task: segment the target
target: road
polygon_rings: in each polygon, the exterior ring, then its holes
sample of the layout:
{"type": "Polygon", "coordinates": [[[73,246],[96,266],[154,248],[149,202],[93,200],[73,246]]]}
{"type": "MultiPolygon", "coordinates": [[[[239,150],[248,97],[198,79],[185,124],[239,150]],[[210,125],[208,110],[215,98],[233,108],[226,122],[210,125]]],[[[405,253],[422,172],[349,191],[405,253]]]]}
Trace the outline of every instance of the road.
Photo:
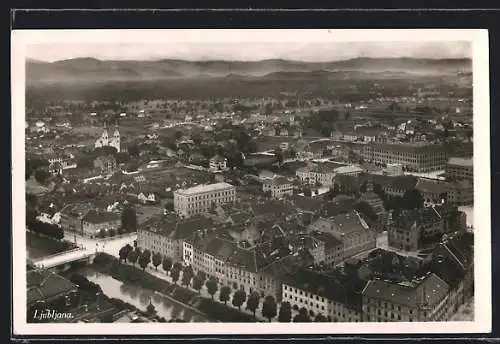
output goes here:
{"type": "Polygon", "coordinates": [[[49,268],[60,265],[70,262],[86,258],[91,254],[89,250],[85,249],[77,249],[75,250],[69,251],[42,258],[34,261],[34,264],[38,267],[49,268]]]}
{"type": "Polygon", "coordinates": [[[132,234],[125,236],[116,238],[100,239],[93,239],[76,234],[72,232],[65,232],[65,238],[74,242],[78,246],[83,248],[90,252],[104,252],[111,255],[118,257],[118,253],[121,247],[125,246],[127,244],[133,245],[133,241],[137,239],[137,234],[132,234]]]}

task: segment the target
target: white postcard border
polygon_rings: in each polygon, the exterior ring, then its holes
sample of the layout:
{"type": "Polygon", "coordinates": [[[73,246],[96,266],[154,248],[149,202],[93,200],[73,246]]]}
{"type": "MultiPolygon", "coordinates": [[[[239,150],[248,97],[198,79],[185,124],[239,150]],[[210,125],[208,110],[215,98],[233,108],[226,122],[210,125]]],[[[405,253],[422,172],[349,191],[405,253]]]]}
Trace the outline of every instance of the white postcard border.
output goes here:
{"type": "Polygon", "coordinates": [[[491,223],[490,200],[490,156],[489,61],[488,30],[422,29],[400,30],[257,30],[20,30],[12,32],[11,56],[12,122],[12,181],[13,313],[13,331],[15,335],[107,335],[111,334],[128,335],[172,335],[176,334],[201,335],[242,334],[406,334],[418,333],[441,334],[468,333],[486,333],[491,331],[491,223]],[[316,42],[369,41],[374,42],[407,41],[473,41],[473,98],[474,124],[474,188],[475,266],[475,320],[471,322],[406,323],[273,323],[160,323],[122,324],[27,324],[26,319],[26,259],[24,177],[25,60],[27,44],[42,43],[102,43],[131,42],[195,43],[202,42],[316,42]]]}

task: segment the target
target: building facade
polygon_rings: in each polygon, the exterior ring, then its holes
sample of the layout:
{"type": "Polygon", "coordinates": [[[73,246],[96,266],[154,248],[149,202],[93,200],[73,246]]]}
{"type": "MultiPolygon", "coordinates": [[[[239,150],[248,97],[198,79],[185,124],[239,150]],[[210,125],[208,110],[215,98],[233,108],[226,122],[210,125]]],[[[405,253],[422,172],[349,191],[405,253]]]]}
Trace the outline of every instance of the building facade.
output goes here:
{"type": "Polygon", "coordinates": [[[121,143],[120,134],[118,130],[116,129],[111,137],[109,134],[107,129],[105,129],[99,138],[95,141],[94,146],[94,148],[111,147],[115,148],[118,152],[122,151],[121,150],[121,143]]]}
{"type": "Polygon", "coordinates": [[[465,214],[453,206],[446,205],[435,206],[414,210],[405,210],[389,223],[388,230],[388,242],[390,246],[407,251],[414,251],[433,246],[440,241],[443,234],[455,232],[463,232],[466,228],[465,214]]]}
{"type": "Polygon", "coordinates": [[[309,315],[315,316],[321,314],[329,321],[334,322],[362,322],[362,315],[361,298],[348,291],[348,289],[333,277],[305,270],[300,270],[295,273],[288,276],[282,287],[282,301],[290,303],[293,308],[299,309],[304,308],[308,311],[309,315]]]}
{"type": "Polygon", "coordinates": [[[432,273],[416,281],[398,283],[389,281],[375,279],[368,282],[362,293],[363,297],[363,321],[374,322],[411,322],[446,321],[449,315],[448,304],[448,297],[449,285],[435,274],[432,273]]]}
{"type": "Polygon", "coordinates": [[[292,183],[287,178],[281,177],[277,177],[270,180],[265,180],[263,183],[263,193],[270,192],[272,198],[280,199],[287,195],[292,197],[293,193],[293,187],[292,183]]]}
{"type": "Polygon", "coordinates": [[[115,171],[117,166],[117,162],[114,156],[110,155],[108,156],[101,156],[97,157],[94,161],[94,167],[103,173],[111,173],[115,171]]]}
{"type": "Polygon", "coordinates": [[[227,169],[227,158],[217,155],[213,157],[212,157],[209,162],[209,167],[211,170],[218,171],[227,169]]]}
{"type": "Polygon", "coordinates": [[[297,170],[295,175],[304,183],[312,185],[319,183],[319,184],[327,186],[333,185],[333,181],[336,174],[334,171],[334,167],[328,164],[324,164],[320,163],[312,166],[306,166],[297,170]]]}
{"type": "Polygon", "coordinates": [[[206,213],[220,204],[230,203],[236,201],[236,190],[234,186],[227,183],[214,183],[216,184],[201,185],[186,189],[179,189],[174,192],[174,210],[179,216],[186,217],[190,217],[197,214],[206,213]]]}
{"type": "Polygon", "coordinates": [[[317,220],[311,225],[308,228],[309,231],[318,231],[332,234],[334,237],[342,242],[342,260],[344,260],[359,253],[376,248],[376,232],[368,227],[364,220],[359,215],[356,211],[351,213],[342,214],[329,218],[321,218],[317,220]]]}
{"type": "Polygon", "coordinates": [[[103,230],[106,234],[110,231],[114,231],[116,233],[121,224],[120,215],[116,213],[110,212],[100,212],[93,210],[91,210],[83,217],[82,222],[82,234],[91,237],[96,237],[103,230]]]}
{"type": "Polygon", "coordinates": [[[468,158],[452,157],[447,160],[445,171],[445,175],[447,180],[451,180],[455,181],[464,180],[470,181],[472,184],[474,179],[473,172],[473,158],[468,158]]]}
{"type": "Polygon", "coordinates": [[[386,165],[391,164],[400,164],[408,171],[423,173],[445,169],[446,159],[446,155],[444,151],[440,146],[424,144],[394,143],[371,143],[362,148],[362,156],[365,161],[386,165]]]}

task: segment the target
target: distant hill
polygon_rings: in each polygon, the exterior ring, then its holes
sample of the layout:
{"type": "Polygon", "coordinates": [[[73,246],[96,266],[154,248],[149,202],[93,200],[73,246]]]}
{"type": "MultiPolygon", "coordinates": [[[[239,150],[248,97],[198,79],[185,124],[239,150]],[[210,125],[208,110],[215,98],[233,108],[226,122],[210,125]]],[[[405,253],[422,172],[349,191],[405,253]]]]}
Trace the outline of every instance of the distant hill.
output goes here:
{"type": "Polygon", "coordinates": [[[28,83],[51,82],[87,82],[149,80],[226,77],[230,79],[243,79],[249,77],[263,77],[267,79],[282,78],[319,78],[360,76],[360,73],[382,73],[396,75],[406,73],[413,73],[435,75],[445,75],[472,72],[472,61],[468,59],[426,59],[404,58],[356,58],[347,60],[328,62],[307,62],[275,59],[258,61],[225,61],[221,60],[203,61],[191,61],[168,59],[154,61],[116,60],[100,60],[92,58],[78,58],[49,63],[33,60],[26,60],[26,75],[28,83]]]}

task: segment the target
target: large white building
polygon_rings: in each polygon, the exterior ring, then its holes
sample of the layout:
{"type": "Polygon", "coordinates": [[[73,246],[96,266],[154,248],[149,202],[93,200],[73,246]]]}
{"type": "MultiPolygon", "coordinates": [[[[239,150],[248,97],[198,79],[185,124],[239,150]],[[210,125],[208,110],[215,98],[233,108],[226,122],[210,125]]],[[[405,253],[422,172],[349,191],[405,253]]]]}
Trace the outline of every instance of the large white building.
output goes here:
{"type": "Polygon", "coordinates": [[[113,147],[118,151],[116,152],[120,152],[121,144],[120,134],[118,130],[116,129],[111,137],[110,135],[109,137],[108,131],[106,128],[99,138],[95,141],[94,148],[99,148],[108,146],[109,147],[113,147]]]}
{"type": "Polygon", "coordinates": [[[285,277],[285,281],[282,286],[282,302],[288,302],[297,309],[305,308],[310,316],[314,317],[320,314],[327,318],[331,322],[360,322],[362,319],[362,297],[350,290],[347,284],[337,281],[334,277],[321,274],[308,270],[301,269],[296,272],[285,277]]]}
{"type": "Polygon", "coordinates": [[[174,192],[174,210],[179,216],[188,217],[198,214],[208,212],[216,206],[220,204],[234,202],[236,199],[236,190],[234,186],[230,184],[221,182],[223,183],[217,183],[205,185],[200,185],[185,189],[179,189],[174,192]]]}
{"type": "Polygon", "coordinates": [[[263,192],[270,192],[272,198],[282,199],[285,195],[293,196],[293,186],[291,181],[284,177],[277,177],[272,179],[263,181],[263,192]]]}

